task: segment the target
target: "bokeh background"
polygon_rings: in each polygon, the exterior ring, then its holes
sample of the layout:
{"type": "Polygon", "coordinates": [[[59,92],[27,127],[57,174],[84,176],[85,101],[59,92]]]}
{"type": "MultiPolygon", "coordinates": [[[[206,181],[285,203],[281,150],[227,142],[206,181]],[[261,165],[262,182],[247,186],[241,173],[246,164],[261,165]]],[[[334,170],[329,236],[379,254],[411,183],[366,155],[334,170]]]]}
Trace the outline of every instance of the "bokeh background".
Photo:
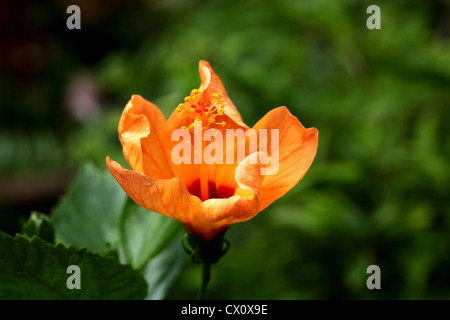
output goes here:
{"type": "MultiPolygon", "coordinates": [[[[212,278],[206,298],[214,299],[450,299],[450,168],[450,0],[406,1],[295,0],[211,1],[189,0],[141,1],[61,0],[45,1],[21,0],[0,3],[0,229],[11,234],[19,231],[21,221],[33,210],[48,212],[58,201],[82,163],[91,162],[104,170],[106,154],[124,164],[117,135],[117,125],[122,110],[132,94],[139,94],[158,105],[167,117],[189,91],[199,86],[198,60],[208,60],[222,80],[245,121],[250,127],[272,108],[284,105],[307,127],[317,127],[320,133],[317,157],[303,180],[285,196],[249,222],[232,226],[226,235],[232,246],[227,254],[212,270],[212,278]],[[381,291],[366,288],[367,267],[373,263],[381,267],[381,291]],[[375,3],[381,7],[381,30],[366,29],[367,7],[375,3]],[[71,3],[81,7],[81,30],[68,30],[66,9],[71,3]]],[[[166,296],[168,300],[194,298],[199,284],[201,267],[186,258],[186,264],[166,296]]]]}

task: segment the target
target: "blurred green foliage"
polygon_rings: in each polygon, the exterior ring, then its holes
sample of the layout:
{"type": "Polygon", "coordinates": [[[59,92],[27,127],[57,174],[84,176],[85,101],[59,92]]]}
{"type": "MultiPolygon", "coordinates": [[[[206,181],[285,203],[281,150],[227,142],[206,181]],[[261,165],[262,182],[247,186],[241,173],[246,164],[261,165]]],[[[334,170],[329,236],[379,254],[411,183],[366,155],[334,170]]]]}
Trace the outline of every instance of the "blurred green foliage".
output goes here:
{"type": "MultiPolygon", "coordinates": [[[[70,31],[65,28],[65,6],[52,1],[42,4],[29,3],[21,12],[27,22],[7,44],[11,46],[31,40],[42,53],[34,60],[23,60],[30,68],[6,67],[3,59],[0,81],[1,128],[0,133],[0,173],[7,175],[70,166],[89,160],[103,167],[106,154],[125,165],[117,137],[117,125],[121,111],[132,94],[140,94],[160,107],[167,117],[189,91],[199,86],[198,60],[207,60],[221,78],[245,122],[251,126],[272,108],[284,105],[307,127],[319,129],[319,149],[313,165],[302,181],[286,195],[250,221],[232,227],[226,234],[231,243],[230,251],[212,270],[212,280],[206,297],[213,299],[450,299],[450,203],[449,199],[450,117],[450,1],[375,1],[381,8],[381,30],[368,30],[366,9],[372,1],[295,0],[265,1],[164,1],[106,2],[71,1],[81,7],[82,30],[70,31]],[[80,122],[67,107],[67,86],[81,73],[89,74],[100,109],[80,122]],[[382,290],[366,289],[366,268],[373,263],[379,265],[382,273],[382,290]]],[[[185,268],[168,294],[169,299],[194,297],[199,284],[201,266],[186,262],[185,268]]]]}

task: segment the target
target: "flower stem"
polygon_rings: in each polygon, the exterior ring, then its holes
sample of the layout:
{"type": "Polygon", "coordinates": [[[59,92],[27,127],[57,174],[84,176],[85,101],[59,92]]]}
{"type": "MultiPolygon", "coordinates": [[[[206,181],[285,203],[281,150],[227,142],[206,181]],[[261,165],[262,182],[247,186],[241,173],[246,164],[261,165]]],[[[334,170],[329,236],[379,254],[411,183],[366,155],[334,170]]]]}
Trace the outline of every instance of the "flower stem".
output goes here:
{"type": "Polygon", "coordinates": [[[210,280],[210,275],[211,263],[204,262],[202,266],[202,277],[201,286],[197,296],[197,300],[202,300],[204,299],[204,295],[208,284],[210,280]]]}

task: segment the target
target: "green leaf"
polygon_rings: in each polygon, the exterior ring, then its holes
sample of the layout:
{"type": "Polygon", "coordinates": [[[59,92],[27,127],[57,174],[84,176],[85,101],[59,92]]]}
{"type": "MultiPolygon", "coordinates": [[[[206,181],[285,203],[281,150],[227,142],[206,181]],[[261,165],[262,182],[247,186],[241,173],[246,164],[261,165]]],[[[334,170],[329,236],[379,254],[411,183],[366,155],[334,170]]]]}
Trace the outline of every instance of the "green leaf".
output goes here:
{"type": "Polygon", "coordinates": [[[38,236],[46,242],[53,243],[55,238],[54,234],[54,230],[49,217],[42,213],[34,211],[31,214],[29,218],[22,226],[22,235],[27,236],[25,237],[31,238],[35,235],[38,236]]]}
{"type": "Polygon", "coordinates": [[[182,248],[181,243],[181,236],[177,236],[172,242],[168,248],[164,250],[152,259],[144,268],[143,273],[149,287],[148,293],[145,299],[150,300],[156,300],[163,299],[166,295],[167,291],[172,283],[181,271],[186,257],[186,254],[182,248]]]}
{"type": "Polygon", "coordinates": [[[132,269],[130,265],[122,265],[112,258],[101,256],[83,249],[78,249],[72,246],[66,248],[63,244],[52,245],[35,236],[31,240],[18,234],[14,239],[0,231],[0,299],[132,299],[141,299],[145,297],[147,290],[147,285],[141,273],[132,269]],[[72,283],[72,279],[67,280],[77,271],[68,272],[67,268],[73,264],[79,267],[79,276],[80,289],[68,289],[67,282],[72,283]]]}
{"type": "Polygon", "coordinates": [[[107,253],[112,249],[116,249],[119,242],[119,227],[120,219],[127,197],[119,185],[109,172],[99,170],[90,164],[86,164],[80,170],[75,180],[62,200],[52,212],[51,217],[55,228],[56,238],[65,244],[72,244],[78,247],[85,247],[92,251],[100,253],[107,253]]]}
{"type": "MultiPolygon", "coordinates": [[[[180,271],[184,256],[171,249],[166,249],[183,230],[182,226],[178,221],[147,210],[134,203],[123,191],[117,182],[109,172],[100,170],[91,165],[85,165],[80,171],[74,182],[62,200],[52,212],[51,217],[55,228],[56,240],[68,245],[72,244],[78,247],[84,247],[92,251],[102,254],[117,253],[120,263],[130,263],[136,269],[140,270],[146,275],[146,279],[150,282],[148,296],[152,299],[161,299],[168,288],[180,271]],[[165,272],[160,269],[164,261],[169,261],[170,272],[165,272]],[[165,250],[170,251],[164,255],[165,250]]],[[[181,250],[179,240],[177,244],[181,250]]]]}
{"type": "Polygon", "coordinates": [[[149,211],[139,206],[130,200],[125,208],[121,225],[121,242],[122,246],[120,251],[122,254],[122,261],[129,262],[137,269],[141,269],[154,257],[158,254],[173,241],[174,237],[180,234],[182,230],[182,225],[174,219],[149,211]]]}

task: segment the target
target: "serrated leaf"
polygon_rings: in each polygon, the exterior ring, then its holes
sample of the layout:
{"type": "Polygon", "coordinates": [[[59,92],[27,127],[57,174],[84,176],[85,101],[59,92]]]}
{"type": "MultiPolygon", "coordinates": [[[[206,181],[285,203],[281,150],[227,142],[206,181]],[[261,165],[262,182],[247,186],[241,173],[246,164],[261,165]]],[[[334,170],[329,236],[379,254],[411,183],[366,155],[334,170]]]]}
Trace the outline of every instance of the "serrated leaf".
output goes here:
{"type": "Polygon", "coordinates": [[[37,237],[31,239],[18,235],[14,238],[0,232],[0,299],[118,299],[141,299],[145,297],[147,290],[147,285],[141,273],[132,269],[131,265],[123,265],[112,258],[100,256],[85,249],[78,249],[72,246],[66,248],[63,244],[52,245],[37,237]],[[73,273],[67,273],[67,268],[72,265],[80,267],[80,289],[68,289],[67,280],[73,273]]]}
{"type": "Polygon", "coordinates": [[[22,235],[27,236],[25,237],[31,238],[36,235],[45,241],[53,244],[55,238],[54,235],[54,230],[49,217],[42,213],[34,211],[31,214],[28,220],[23,223],[22,228],[22,235]]]}
{"type": "Polygon", "coordinates": [[[55,229],[56,239],[66,244],[72,244],[78,247],[85,247],[92,251],[100,253],[106,253],[112,249],[116,249],[119,242],[119,225],[122,212],[127,196],[109,172],[99,170],[90,164],[85,164],[80,170],[74,182],[56,208],[52,211],[51,216],[55,229]]]}

